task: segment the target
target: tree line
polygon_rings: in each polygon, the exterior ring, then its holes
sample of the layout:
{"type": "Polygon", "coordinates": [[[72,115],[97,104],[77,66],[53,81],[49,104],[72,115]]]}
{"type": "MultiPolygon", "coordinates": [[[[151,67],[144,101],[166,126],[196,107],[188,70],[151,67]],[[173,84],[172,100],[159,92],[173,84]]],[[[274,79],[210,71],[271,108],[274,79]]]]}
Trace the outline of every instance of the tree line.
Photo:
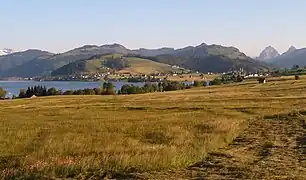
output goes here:
{"type": "MultiPolygon", "coordinates": [[[[140,94],[156,92],[173,91],[180,90],[189,89],[193,87],[197,87],[211,85],[219,85],[220,83],[215,80],[208,83],[206,81],[200,82],[202,81],[196,81],[192,84],[187,84],[180,82],[167,80],[157,83],[147,83],[141,87],[127,84],[122,86],[117,92],[115,86],[110,82],[105,82],[101,87],[90,89],[90,88],[74,90],[69,90],[65,91],[59,90],[53,87],[48,89],[46,86],[37,86],[29,87],[26,89],[21,89],[18,96],[13,96],[13,99],[20,98],[30,98],[34,96],[40,97],[41,96],[69,95],[112,95],[119,94],[117,95],[132,94],[140,94]]],[[[0,88],[0,98],[5,98],[7,92],[0,88]]]]}
{"type": "Polygon", "coordinates": [[[116,94],[115,87],[112,83],[108,82],[109,83],[104,82],[102,87],[90,89],[90,88],[74,90],[66,90],[68,91],[57,90],[57,89],[53,87],[48,89],[44,86],[40,86],[28,87],[26,90],[22,89],[20,91],[19,95],[16,97],[13,98],[30,98],[34,96],[45,96],[64,95],[112,95],[116,94]]]}

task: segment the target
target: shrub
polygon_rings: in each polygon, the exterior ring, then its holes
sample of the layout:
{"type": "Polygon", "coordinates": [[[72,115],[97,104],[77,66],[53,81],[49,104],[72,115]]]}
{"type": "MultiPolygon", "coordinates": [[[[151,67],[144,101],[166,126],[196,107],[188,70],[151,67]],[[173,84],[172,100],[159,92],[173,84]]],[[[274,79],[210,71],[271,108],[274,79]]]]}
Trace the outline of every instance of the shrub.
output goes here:
{"type": "Polygon", "coordinates": [[[0,98],[5,98],[7,93],[4,89],[0,87],[0,98]]]}
{"type": "Polygon", "coordinates": [[[18,97],[21,98],[26,98],[26,94],[24,89],[21,89],[18,97]]]}
{"type": "Polygon", "coordinates": [[[116,94],[115,87],[111,82],[109,82],[105,83],[107,82],[103,83],[103,90],[102,94],[105,95],[115,95],[116,94]]]}
{"type": "Polygon", "coordinates": [[[193,85],[194,87],[198,87],[203,86],[203,83],[199,81],[194,81],[193,85]]]}
{"type": "Polygon", "coordinates": [[[237,76],[236,81],[237,82],[241,82],[245,79],[241,76],[237,76]]]}
{"type": "Polygon", "coordinates": [[[261,77],[259,78],[258,79],[259,84],[260,83],[264,83],[266,78],[262,77],[261,77]]]}
{"type": "Polygon", "coordinates": [[[68,90],[64,92],[63,95],[73,95],[74,93],[74,91],[70,90],[68,90]]]}
{"type": "Polygon", "coordinates": [[[218,78],[214,79],[212,82],[211,80],[211,85],[221,85],[222,83],[222,81],[218,78]]]}

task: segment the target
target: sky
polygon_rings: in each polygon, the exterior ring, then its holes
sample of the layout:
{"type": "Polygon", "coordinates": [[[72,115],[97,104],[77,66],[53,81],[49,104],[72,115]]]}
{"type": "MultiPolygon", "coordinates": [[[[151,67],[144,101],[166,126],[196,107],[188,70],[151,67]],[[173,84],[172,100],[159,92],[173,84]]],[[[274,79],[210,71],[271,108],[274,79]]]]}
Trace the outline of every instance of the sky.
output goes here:
{"type": "Polygon", "coordinates": [[[257,56],[267,46],[271,45],[281,52],[285,51],[292,45],[298,48],[306,48],[306,0],[300,0],[0,0],[0,48],[11,48],[16,50],[39,49],[57,53],[66,51],[87,44],[93,44],[97,45],[119,43],[130,49],[170,47],[179,48],[191,45],[197,45],[203,43],[237,47],[243,52],[250,56],[257,56]]]}

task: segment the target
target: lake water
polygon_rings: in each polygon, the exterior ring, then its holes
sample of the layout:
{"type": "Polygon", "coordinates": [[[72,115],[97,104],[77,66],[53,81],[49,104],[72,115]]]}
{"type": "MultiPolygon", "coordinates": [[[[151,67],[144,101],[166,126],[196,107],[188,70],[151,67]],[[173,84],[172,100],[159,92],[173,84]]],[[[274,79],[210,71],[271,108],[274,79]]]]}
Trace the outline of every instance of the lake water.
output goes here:
{"type": "MultiPolygon", "coordinates": [[[[92,82],[72,81],[41,81],[43,82],[35,81],[0,81],[0,87],[1,87],[7,91],[9,97],[13,95],[19,95],[20,89],[27,89],[28,87],[39,86],[46,86],[47,88],[51,88],[53,87],[59,90],[65,91],[68,90],[75,90],[89,88],[93,89],[94,88],[101,87],[103,84],[103,82],[92,82]]],[[[115,86],[117,90],[121,89],[122,86],[126,84],[132,84],[140,87],[144,85],[146,83],[140,82],[135,83],[125,82],[112,82],[115,86]]]]}

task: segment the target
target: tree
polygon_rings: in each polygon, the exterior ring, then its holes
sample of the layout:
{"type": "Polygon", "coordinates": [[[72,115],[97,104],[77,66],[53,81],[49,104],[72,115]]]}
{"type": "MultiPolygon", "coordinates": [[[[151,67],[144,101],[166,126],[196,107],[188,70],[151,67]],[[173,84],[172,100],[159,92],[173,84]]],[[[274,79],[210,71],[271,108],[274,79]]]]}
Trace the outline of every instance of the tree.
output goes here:
{"type": "Polygon", "coordinates": [[[31,97],[33,95],[30,87],[28,87],[25,94],[27,98],[28,97],[31,97]]]}
{"type": "Polygon", "coordinates": [[[58,95],[58,94],[57,90],[53,87],[51,88],[49,88],[47,92],[48,96],[58,95]]]}
{"type": "Polygon", "coordinates": [[[4,89],[0,87],[0,98],[5,98],[7,94],[7,93],[4,89]]]}
{"type": "Polygon", "coordinates": [[[244,80],[242,76],[238,75],[236,79],[236,82],[242,82],[244,80]]]}
{"type": "Polygon", "coordinates": [[[127,84],[126,84],[122,86],[120,92],[120,94],[129,94],[129,91],[131,87],[131,85],[127,84]]]}
{"type": "Polygon", "coordinates": [[[215,79],[212,81],[211,80],[211,85],[221,85],[222,83],[220,79],[217,78],[215,79]]]}
{"type": "Polygon", "coordinates": [[[199,81],[194,81],[193,85],[194,87],[198,87],[203,86],[203,85],[204,84],[199,81]]]}
{"type": "Polygon", "coordinates": [[[103,89],[101,88],[94,88],[95,94],[96,95],[102,95],[103,91],[103,89]]]}
{"type": "Polygon", "coordinates": [[[107,82],[103,83],[103,93],[101,94],[108,95],[112,95],[116,94],[115,87],[111,82],[105,83],[107,82]]]}
{"type": "Polygon", "coordinates": [[[21,89],[18,97],[21,98],[26,98],[27,96],[24,89],[21,89]]]}
{"type": "Polygon", "coordinates": [[[292,70],[295,70],[299,69],[299,65],[295,65],[297,64],[293,65],[292,70]]]}
{"type": "Polygon", "coordinates": [[[45,85],[42,89],[42,96],[47,96],[48,95],[46,86],[45,85]]]}

